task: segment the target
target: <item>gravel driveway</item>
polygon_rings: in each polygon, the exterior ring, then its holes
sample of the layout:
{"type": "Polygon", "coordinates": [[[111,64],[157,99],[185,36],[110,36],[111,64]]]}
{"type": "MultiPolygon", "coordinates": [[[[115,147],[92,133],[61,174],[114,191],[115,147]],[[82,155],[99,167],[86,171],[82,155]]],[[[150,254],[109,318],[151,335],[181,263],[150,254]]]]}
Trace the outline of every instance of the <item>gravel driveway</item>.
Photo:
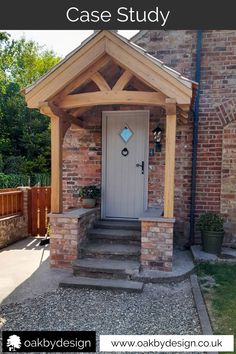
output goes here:
{"type": "Polygon", "coordinates": [[[152,284],[147,284],[142,294],[96,290],[76,289],[58,289],[35,298],[27,300],[20,304],[11,304],[0,307],[1,314],[0,321],[2,329],[8,330],[94,330],[99,334],[201,334],[200,326],[191,291],[190,282],[187,280],[180,283],[168,285],[152,284]]]}

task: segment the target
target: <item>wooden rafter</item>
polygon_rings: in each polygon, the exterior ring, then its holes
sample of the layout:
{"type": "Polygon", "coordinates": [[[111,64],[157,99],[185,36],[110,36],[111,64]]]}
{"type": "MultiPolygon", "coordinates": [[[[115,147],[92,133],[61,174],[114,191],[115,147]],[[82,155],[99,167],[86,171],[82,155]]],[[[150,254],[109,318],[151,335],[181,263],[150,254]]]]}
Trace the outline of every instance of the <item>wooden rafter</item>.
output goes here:
{"type": "Polygon", "coordinates": [[[88,69],[83,73],[77,77],[59,93],[60,94],[53,99],[57,101],[55,102],[59,102],[62,97],[64,97],[74,90],[82,85],[87,81],[91,79],[91,78],[97,71],[103,67],[108,64],[111,59],[111,58],[107,56],[103,56],[101,59],[96,62],[93,66],[88,69]]]}
{"type": "Polygon", "coordinates": [[[190,89],[186,87],[175,78],[165,71],[156,65],[138,52],[134,56],[133,49],[122,44],[116,41],[116,39],[112,40],[108,39],[106,46],[106,51],[113,59],[116,62],[121,66],[126,68],[129,70],[142,81],[154,89],[162,92],[168,97],[174,97],[178,104],[188,104],[189,106],[191,100],[190,89]]]}
{"type": "Polygon", "coordinates": [[[113,87],[112,90],[115,91],[119,91],[123,90],[125,86],[126,86],[133,76],[133,75],[130,71],[126,70],[124,72],[113,87]]]}
{"type": "Polygon", "coordinates": [[[102,75],[98,72],[97,72],[91,76],[91,80],[97,85],[101,92],[102,91],[107,91],[111,90],[110,86],[109,85],[102,75]]]}
{"type": "Polygon", "coordinates": [[[188,121],[189,116],[189,112],[187,112],[180,110],[179,114],[178,116],[181,123],[186,124],[188,121]]]}
{"type": "Polygon", "coordinates": [[[61,92],[65,86],[74,80],[74,78],[83,72],[87,69],[91,68],[97,61],[105,55],[105,42],[104,38],[100,38],[100,40],[96,40],[96,45],[92,45],[94,44],[89,42],[87,48],[81,48],[80,52],[68,59],[64,64],[59,66],[59,68],[51,73],[50,76],[40,82],[34,89],[29,91],[26,95],[27,104],[29,108],[37,108],[39,103],[43,101],[47,101],[61,92]]]}
{"type": "MultiPolygon", "coordinates": [[[[178,106],[185,104],[189,106],[192,95],[192,82],[189,82],[173,71],[167,69],[153,58],[143,53],[119,38],[109,31],[101,31],[77,51],[57,65],[49,74],[47,74],[35,84],[25,89],[26,100],[29,108],[39,108],[39,103],[43,101],[48,101],[57,96],[60,98],[67,95],[91,78],[92,75],[99,71],[99,61],[108,60],[108,57],[124,69],[129,71],[141,81],[156,91],[161,92],[167,97],[175,98],[178,106]]],[[[54,102],[58,103],[58,100],[54,102]]]]}
{"type": "Polygon", "coordinates": [[[165,103],[165,97],[161,93],[155,92],[128,91],[98,91],[100,92],[84,93],[66,96],[60,103],[60,107],[64,109],[70,109],[78,107],[83,107],[99,105],[120,104],[125,104],[148,105],[163,106],[165,103]]]}
{"type": "Polygon", "coordinates": [[[81,127],[83,126],[83,120],[80,119],[75,117],[70,114],[67,113],[60,108],[56,106],[52,103],[46,102],[42,102],[41,105],[40,112],[50,117],[50,118],[54,115],[58,117],[64,122],[66,122],[72,124],[72,123],[77,125],[81,127]]]}
{"type": "Polygon", "coordinates": [[[71,110],[70,113],[72,116],[76,117],[80,117],[82,115],[92,107],[81,107],[83,108],[79,107],[81,108],[76,108],[71,110]]]}

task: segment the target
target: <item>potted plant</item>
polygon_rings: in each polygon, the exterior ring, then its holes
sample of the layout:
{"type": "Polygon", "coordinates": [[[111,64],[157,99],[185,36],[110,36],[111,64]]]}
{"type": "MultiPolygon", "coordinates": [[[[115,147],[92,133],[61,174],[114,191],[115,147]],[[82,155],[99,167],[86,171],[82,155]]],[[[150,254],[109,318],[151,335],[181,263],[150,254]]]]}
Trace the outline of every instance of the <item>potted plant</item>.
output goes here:
{"type": "Polygon", "coordinates": [[[82,199],[82,204],[83,208],[94,208],[96,204],[97,198],[101,197],[100,196],[100,188],[95,185],[90,185],[88,186],[80,187],[78,193],[80,198],[82,199]]]}
{"type": "Polygon", "coordinates": [[[220,254],[224,235],[224,230],[223,226],[224,222],[222,218],[216,214],[214,213],[208,212],[204,214],[202,214],[199,218],[198,223],[197,223],[201,232],[202,236],[203,249],[205,252],[212,253],[218,255],[220,254]]]}

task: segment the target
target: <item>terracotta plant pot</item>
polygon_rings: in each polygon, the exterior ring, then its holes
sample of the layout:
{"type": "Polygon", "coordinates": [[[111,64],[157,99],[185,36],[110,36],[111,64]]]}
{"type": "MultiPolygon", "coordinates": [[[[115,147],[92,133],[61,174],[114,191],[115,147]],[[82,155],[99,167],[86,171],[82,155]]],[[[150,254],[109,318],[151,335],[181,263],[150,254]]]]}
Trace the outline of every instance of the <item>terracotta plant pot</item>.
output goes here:
{"type": "Polygon", "coordinates": [[[83,208],[90,209],[90,208],[94,208],[96,204],[96,199],[84,198],[82,200],[82,204],[83,208]]]}

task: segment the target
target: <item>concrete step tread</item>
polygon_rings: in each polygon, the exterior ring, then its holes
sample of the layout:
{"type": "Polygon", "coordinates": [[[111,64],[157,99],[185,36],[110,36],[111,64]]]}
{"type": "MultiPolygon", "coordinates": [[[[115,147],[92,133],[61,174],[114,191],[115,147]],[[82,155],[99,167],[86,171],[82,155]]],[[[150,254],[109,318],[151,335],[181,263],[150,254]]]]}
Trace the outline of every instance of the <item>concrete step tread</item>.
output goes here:
{"type": "Polygon", "coordinates": [[[95,223],[95,227],[99,228],[116,229],[136,230],[139,231],[141,230],[141,223],[138,221],[130,221],[112,220],[100,220],[95,223]]]}
{"type": "Polygon", "coordinates": [[[139,255],[140,253],[140,246],[133,245],[119,244],[99,243],[94,242],[90,242],[83,247],[81,248],[85,251],[93,253],[107,254],[134,255],[139,255]]]}
{"type": "Polygon", "coordinates": [[[116,272],[128,273],[132,272],[136,270],[138,271],[140,267],[140,263],[138,261],[126,260],[113,260],[86,258],[82,258],[84,259],[77,259],[73,264],[73,268],[75,269],[79,269],[92,271],[97,272],[107,272],[111,273],[116,272]]]}
{"type": "Polygon", "coordinates": [[[95,228],[94,229],[90,229],[88,232],[88,235],[93,236],[101,237],[114,238],[130,238],[134,239],[141,238],[141,232],[137,230],[132,230],[114,229],[95,228]]]}
{"type": "Polygon", "coordinates": [[[97,278],[83,277],[73,276],[69,276],[63,280],[60,284],[61,287],[84,287],[102,289],[106,288],[109,289],[114,289],[125,290],[129,291],[142,292],[144,284],[144,283],[140,282],[120,279],[109,279],[97,278]]]}

